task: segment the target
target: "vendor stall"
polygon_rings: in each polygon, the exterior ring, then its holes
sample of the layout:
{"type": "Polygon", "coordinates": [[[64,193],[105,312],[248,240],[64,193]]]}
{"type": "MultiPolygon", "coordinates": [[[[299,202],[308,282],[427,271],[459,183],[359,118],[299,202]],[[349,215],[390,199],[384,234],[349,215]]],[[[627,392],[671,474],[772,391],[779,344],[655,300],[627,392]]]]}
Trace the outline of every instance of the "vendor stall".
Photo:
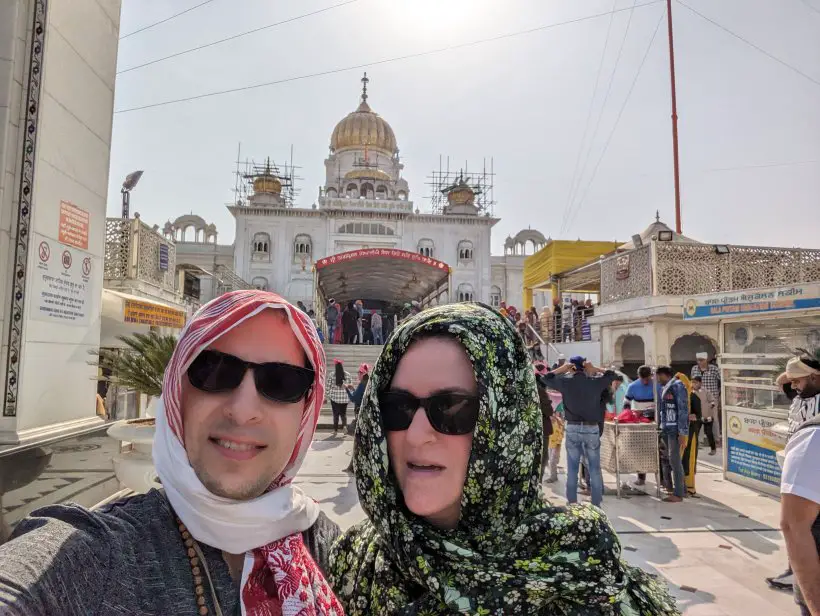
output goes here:
{"type": "Polygon", "coordinates": [[[620,499],[622,489],[621,474],[640,473],[654,473],[656,484],[656,495],[660,499],[660,467],[658,427],[656,423],[622,423],[616,420],[605,422],[603,434],[601,438],[601,467],[604,471],[615,474],[617,483],[617,495],[620,499]]]}
{"type": "Polygon", "coordinates": [[[820,282],[797,285],[691,297],[684,300],[684,319],[711,319],[719,321],[721,352],[718,357],[721,371],[723,443],[725,478],[774,495],[779,493],[781,469],[777,461],[777,453],[785,447],[785,427],[791,402],[775,383],[777,376],[784,371],[786,360],[801,349],[813,349],[820,345],[820,282]]]}

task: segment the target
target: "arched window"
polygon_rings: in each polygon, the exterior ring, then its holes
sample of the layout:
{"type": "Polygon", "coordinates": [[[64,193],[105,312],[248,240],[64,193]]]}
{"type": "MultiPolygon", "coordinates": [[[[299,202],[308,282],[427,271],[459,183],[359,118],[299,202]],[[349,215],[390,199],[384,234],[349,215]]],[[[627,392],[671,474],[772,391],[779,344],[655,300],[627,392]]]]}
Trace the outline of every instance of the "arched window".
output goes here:
{"type": "Polygon", "coordinates": [[[338,196],[338,194],[335,188],[328,188],[325,193],[328,198],[334,198],[338,196]]]}
{"type": "Polygon", "coordinates": [[[433,258],[434,256],[434,244],[432,240],[427,238],[419,240],[418,248],[418,252],[423,256],[433,258]]]}
{"type": "Polygon", "coordinates": [[[404,191],[398,191],[396,195],[396,196],[399,200],[406,201],[408,197],[407,193],[404,191]]]}
{"type": "Polygon", "coordinates": [[[502,296],[500,287],[494,285],[491,287],[490,298],[490,302],[491,306],[496,308],[500,307],[500,304],[502,296]]]}
{"type": "Polygon", "coordinates": [[[457,293],[457,302],[470,302],[474,301],[474,294],[473,289],[471,285],[467,283],[463,283],[458,286],[457,293]]]}
{"type": "Polygon", "coordinates": [[[471,241],[467,240],[462,240],[458,245],[458,261],[472,261],[474,257],[473,249],[473,245],[471,241]]]}
{"type": "Polygon", "coordinates": [[[387,187],[384,185],[381,185],[377,186],[375,195],[376,199],[387,199],[388,193],[387,187]]]}
{"type": "Polygon", "coordinates": [[[360,194],[361,196],[370,199],[374,199],[374,186],[370,183],[364,183],[361,185],[360,194]]]}
{"type": "Polygon", "coordinates": [[[349,183],[347,187],[346,192],[347,196],[351,198],[357,198],[359,193],[357,185],[353,183],[349,183]]]}
{"type": "Polygon", "coordinates": [[[268,290],[268,280],[264,277],[259,276],[253,278],[251,282],[252,286],[256,289],[265,291],[268,290]]]}
{"type": "Polygon", "coordinates": [[[309,235],[303,234],[298,234],[294,241],[294,252],[295,256],[300,257],[305,256],[309,257],[312,253],[312,241],[309,235]]]}
{"type": "Polygon", "coordinates": [[[269,260],[270,256],[270,235],[264,232],[254,233],[252,245],[252,258],[255,260],[269,260]]]}

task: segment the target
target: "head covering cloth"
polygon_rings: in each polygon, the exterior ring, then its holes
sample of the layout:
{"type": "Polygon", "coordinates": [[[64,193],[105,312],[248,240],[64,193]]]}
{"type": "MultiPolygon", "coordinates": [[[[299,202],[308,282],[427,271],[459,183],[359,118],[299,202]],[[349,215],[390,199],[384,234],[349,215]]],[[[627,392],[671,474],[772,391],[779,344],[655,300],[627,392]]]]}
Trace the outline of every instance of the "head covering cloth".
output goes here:
{"type": "Polygon", "coordinates": [[[649,575],[620,561],[621,546],[603,511],[592,506],[554,507],[545,500],[541,485],[542,423],[534,372],[523,343],[509,320],[485,305],[461,303],[431,308],[404,322],[388,341],[373,369],[358,418],[354,464],[359,498],[368,519],[346,532],[332,549],[330,580],[348,615],[526,614],[655,616],[679,614],[664,585],[649,575]],[[463,494],[460,521],[455,530],[440,530],[408,511],[390,465],[386,437],[381,423],[378,394],[388,388],[402,357],[414,341],[427,336],[450,336],[462,345],[473,365],[479,391],[480,407],[463,494]]]}
{"type": "Polygon", "coordinates": [[[324,397],[325,357],[316,329],[308,315],[274,293],[255,290],[243,290],[224,294],[201,307],[183,329],[165,373],[161,397],[157,403],[156,430],[153,449],[155,467],[174,511],[195,539],[232,554],[245,554],[240,593],[243,614],[324,615],[343,615],[342,609],[304,543],[301,533],[311,527],[319,515],[318,505],[292,484],[311,443],[324,397]],[[253,499],[241,501],[214,495],[202,484],[189,462],[185,448],[182,402],[182,383],[188,368],[199,353],[228,331],[267,309],[283,311],[315,374],[314,382],[306,397],[297,437],[285,468],[262,495],[253,499]],[[269,594],[271,576],[276,596],[269,594]]]}

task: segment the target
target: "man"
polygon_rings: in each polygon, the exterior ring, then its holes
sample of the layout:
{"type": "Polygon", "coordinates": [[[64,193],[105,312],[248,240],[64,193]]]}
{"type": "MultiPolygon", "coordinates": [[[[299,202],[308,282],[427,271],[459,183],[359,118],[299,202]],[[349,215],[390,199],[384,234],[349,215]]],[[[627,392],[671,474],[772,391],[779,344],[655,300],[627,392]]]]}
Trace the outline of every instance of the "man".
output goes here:
{"type": "Polygon", "coordinates": [[[714,430],[715,419],[717,414],[717,404],[712,394],[702,387],[702,378],[697,376],[692,379],[692,385],[693,393],[699,398],[702,417],[702,424],[710,449],[709,455],[713,457],[716,453],[716,442],[714,430]]]}
{"type": "Polygon", "coordinates": [[[157,415],[153,451],[156,470],[164,489],[126,498],[92,512],[71,504],[44,507],[19,523],[9,541],[0,547],[0,614],[56,614],[67,616],[98,614],[291,614],[300,613],[341,615],[343,611],[321,573],[339,529],[320,512],[316,503],[292,483],[312,440],[324,394],[325,358],[314,328],[306,314],[271,292],[245,290],[224,294],[202,307],[185,327],[166,370],[157,415]]]}
{"type": "Polygon", "coordinates": [[[378,345],[384,345],[383,330],[383,325],[382,318],[379,312],[373,311],[371,318],[371,327],[373,338],[373,344],[378,345]]]}
{"type": "Polygon", "coordinates": [[[356,324],[357,332],[357,344],[364,344],[363,329],[363,319],[364,315],[363,300],[356,300],[355,304],[355,308],[357,315],[357,320],[356,324]]]}
{"type": "Polygon", "coordinates": [[[718,417],[718,426],[722,434],[722,414],[720,406],[721,394],[721,388],[720,371],[717,365],[709,363],[709,357],[707,352],[698,352],[696,355],[697,364],[691,368],[690,378],[701,377],[703,388],[712,395],[717,405],[716,410],[718,417]]]}
{"type": "Polygon", "coordinates": [[[794,590],[795,600],[804,616],[820,616],[820,471],[820,414],[816,411],[820,400],[820,361],[806,356],[789,359],[785,375],[789,378],[788,385],[805,403],[806,412],[811,414],[795,430],[786,447],[781,483],[781,523],[790,563],[796,579],[794,590]]]}
{"type": "Polygon", "coordinates": [[[339,315],[339,310],[334,298],[328,300],[328,306],[325,313],[325,317],[327,325],[328,334],[327,339],[329,344],[333,344],[335,340],[334,336],[336,327],[337,320],[339,315]]]}
{"type": "Polygon", "coordinates": [[[581,457],[585,457],[589,466],[592,501],[593,506],[601,506],[603,494],[603,481],[600,460],[600,439],[599,424],[603,421],[605,412],[604,393],[611,385],[616,376],[614,372],[595,367],[583,357],[573,355],[568,363],[540,378],[544,386],[562,393],[566,423],[567,477],[567,499],[569,503],[577,503],[578,476],[581,457]]]}
{"type": "MultiPolygon", "coordinates": [[[[638,372],[638,379],[629,384],[625,396],[624,409],[630,409],[650,420],[656,421],[655,412],[656,401],[652,378],[652,369],[648,366],[644,365],[639,367],[638,372]]],[[[646,473],[638,473],[637,478],[636,485],[641,486],[645,485],[646,477],[646,473]]]]}
{"type": "Polygon", "coordinates": [[[659,420],[663,443],[666,447],[668,454],[673,482],[673,494],[666,497],[663,501],[673,503],[682,502],[685,493],[684,472],[682,462],[682,449],[687,445],[689,429],[689,394],[684,384],[674,376],[671,368],[667,366],[659,366],[656,371],[659,384],[662,388],[659,401],[659,420]]]}
{"type": "MultiPolygon", "coordinates": [[[[790,360],[787,364],[786,371],[777,378],[776,383],[787,397],[792,401],[788,415],[789,430],[787,443],[791,441],[791,437],[802,425],[820,414],[820,392],[815,390],[811,373],[807,375],[804,365],[814,369],[820,368],[820,362],[817,357],[799,356],[790,360]]],[[[775,589],[787,590],[793,587],[793,572],[790,565],[785,572],[775,577],[765,579],[775,589]]]]}
{"type": "Polygon", "coordinates": [[[308,311],[305,305],[301,300],[297,300],[297,307],[303,312],[307,313],[308,311]]]}

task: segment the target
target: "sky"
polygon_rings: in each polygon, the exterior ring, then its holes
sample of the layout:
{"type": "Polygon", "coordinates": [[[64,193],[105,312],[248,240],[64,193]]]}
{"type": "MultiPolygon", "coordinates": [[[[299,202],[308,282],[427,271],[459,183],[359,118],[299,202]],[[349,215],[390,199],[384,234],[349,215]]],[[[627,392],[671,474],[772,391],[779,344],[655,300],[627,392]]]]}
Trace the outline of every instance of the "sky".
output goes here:
{"type": "MultiPolygon", "coordinates": [[[[467,164],[475,170],[492,157],[495,175],[493,254],[503,254],[503,239],[529,226],[554,239],[626,240],[652,223],[658,210],[663,221],[675,226],[668,43],[664,1],[652,0],[212,0],[176,18],[120,40],[115,102],[108,213],[119,216],[121,183],[126,174],[140,168],[146,172],[131,197],[131,206],[148,224],[160,224],[192,212],[217,225],[220,244],[234,241],[234,219],[224,206],[233,201],[235,163],[240,142],[242,158],[285,160],[292,154],[299,173],[297,207],[309,207],[316,201],[333,126],[358,105],[363,70],[370,78],[368,103],[394,128],[416,209],[430,210],[428,177],[448,155],[453,169],[467,164]],[[239,33],[286,20],[284,24],[134,70],[126,69],[239,33]],[[140,109],[147,105],[277,81],[282,83],[140,109]]],[[[679,126],[682,227],[685,235],[703,242],[820,248],[820,0],[673,0],[679,126]]],[[[121,36],[200,4],[202,0],[122,0],[121,36]]]]}

